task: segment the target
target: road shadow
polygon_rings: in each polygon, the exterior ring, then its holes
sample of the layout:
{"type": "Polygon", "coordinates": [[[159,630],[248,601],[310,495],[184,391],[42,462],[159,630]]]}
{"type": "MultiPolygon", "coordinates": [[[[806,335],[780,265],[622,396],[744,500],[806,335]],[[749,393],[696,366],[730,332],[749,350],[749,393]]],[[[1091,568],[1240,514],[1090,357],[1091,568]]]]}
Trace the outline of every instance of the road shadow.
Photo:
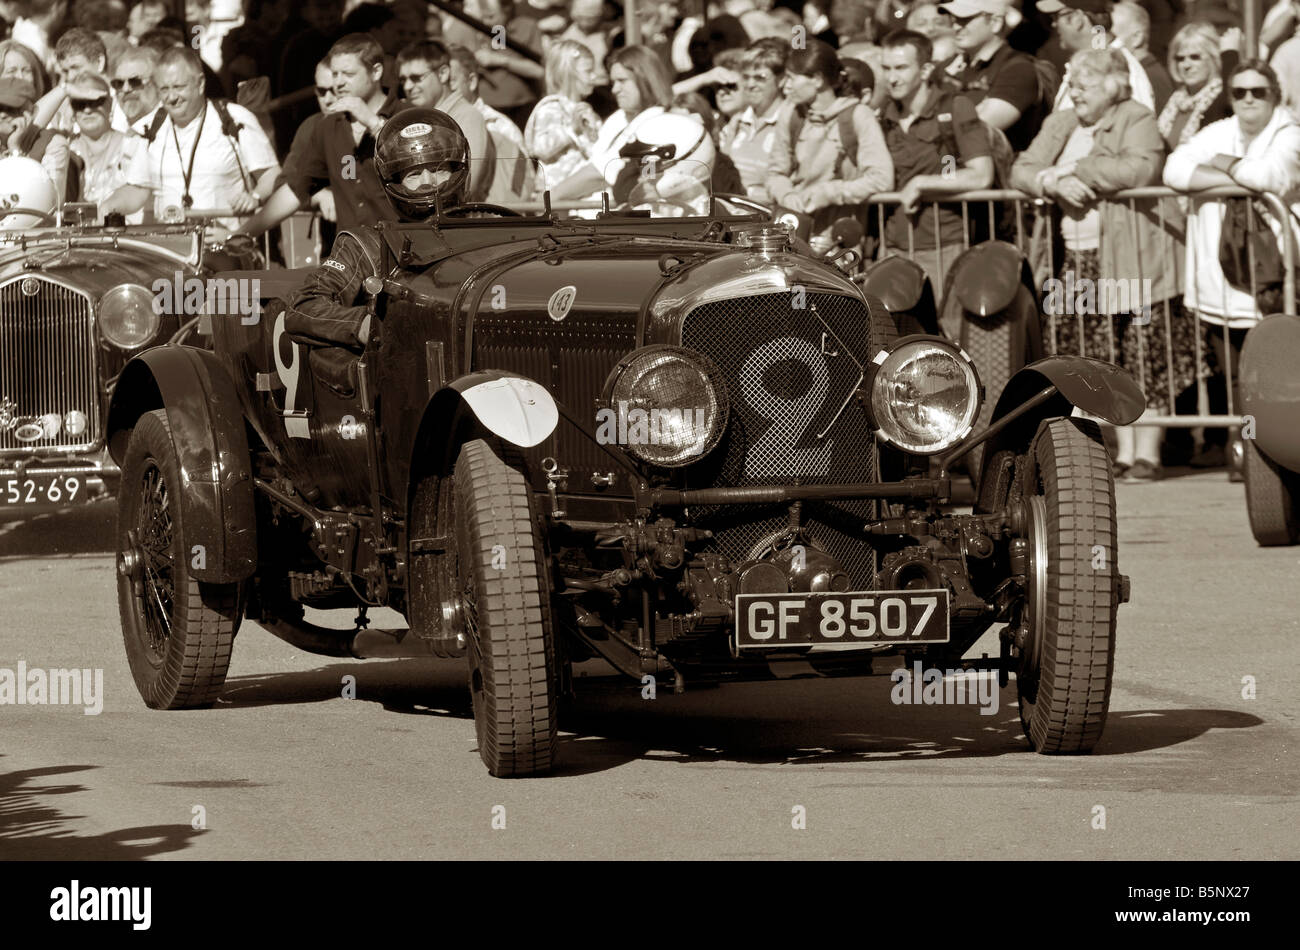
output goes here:
{"type": "Polygon", "coordinates": [[[0,511],[0,560],[61,557],[95,554],[111,554],[115,552],[116,505],[110,498],[62,511],[30,512],[0,511]]]}
{"type": "MultiPolygon", "coordinates": [[[[577,697],[563,706],[556,774],[574,776],[613,769],[637,760],[798,766],[935,759],[973,759],[1011,755],[1034,756],[1021,728],[1014,683],[999,692],[996,713],[983,716],[975,705],[894,705],[887,677],[793,680],[689,690],[685,693],[658,692],[653,700],[643,699],[640,688],[601,677],[577,680],[577,697]]],[[[363,662],[342,661],[306,671],[231,678],[215,710],[341,700],[346,676],[354,677],[355,701],[376,703],[388,712],[469,720],[473,716],[463,661],[422,658],[363,662]]],[[[1265,723],[1260,717],[1231,710],[1170,708],[1138,711],[1112,710],[1093,758],[1142,754],[1188,743],[1215,730],[1251,728],[1265,723]]]]}
{"type": "Polygon", "coordinates": [[[40,779],[95,769],[92,765],[66,765],[0,773],[0,860],[76,860],[135,861],[184,850],[200,832],[187,824],[141,826],[92,835],[78,833],[71,828],[74,823],[86,817],[63,812],[53,800],[58,796],[87,791],[88,786],[80,784],[41,784],[40,779]]]}
{"type": "Polygon", "coordinates": [[[268,674],[230,678],[214,709],[229,709],[335,701],[343,698],[345,687],[356,691],[351,701],[376,703],[387,711],[402,714],[473,718],[464,660],[444,660],[422,657],[352,662],[344,660],[307,671],[268,674]]]}

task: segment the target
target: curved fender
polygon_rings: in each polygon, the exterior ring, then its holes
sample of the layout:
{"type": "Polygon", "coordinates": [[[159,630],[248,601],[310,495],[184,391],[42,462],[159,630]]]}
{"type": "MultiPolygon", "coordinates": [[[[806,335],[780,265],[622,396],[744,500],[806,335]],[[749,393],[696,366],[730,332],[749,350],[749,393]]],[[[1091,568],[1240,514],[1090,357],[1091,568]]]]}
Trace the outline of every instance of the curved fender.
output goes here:
{"type": "Polygon", "coordinates": [[[496,370],[485,370],[463,376],[449,384],[460,396],[482,426],[506,441],[522,448],[530,448],[539,444],[551,435],[558,423],[558,409],[550,393],[541,385],[528,378],[496,370]]]}
{"type": "Polygon", "coordinates": [[[178,492],[190,545],[203,545],[203,558],[192,560],[191,574],[208,583],[231,583],[251,576],[257,565],[256,524],[249,452],[244,421],[235,386],[217,357],[211,352],[188,346],[157,346],[130,360],[118,379],[108,412],[107,433],[110,455],[121,464],[131,430],[142,413],[165,408],[180,466],[183,490],[178,492]]]}
{"type": "Polygon", "coordinates": [[[1277,314],[1265,318],[1247,333],[1240,357],[1240,389],[1242,396],[1241,414],[1253,416],[1254,436],[1259,449],[1278,464],[1294,471],[1300,471],[1300,378],[1294,370],[1300,359],[1300,316],[1277,314]]]}
{"type": "Polygon", "coordinates": [[[911,259],[894,254],[868,267],[861,281],[863,292],[878,297],[893,314],[911,310],[920,302],[928,278],[924,270],[911,259]]]}
{"type": "Polygon", "coordinates": [[[999,313],[1010,305],[1022,280],[1024,256],[1015,245],[1001,241],[991,240],[972,247],[961,253],[951,267],[946,282],[949,286],[945,296],[945,304],[954,294],[966,311],[983,316],[999,313]]]}
{"type": "Polygon", "coordinates": [[[1129,425],[1145,411],[1146,397],[1131,374],[1122,368],[1104,361],[1076,356],[1054,356],[1034,362],[1018,371],[1007,384],[998,400],[991,421],[996,422],[1052,383],[1059,391],[1034,410],[1017,419],[986,442],[984,453],[985,466],[1004,448],[1020,453],[1028,446],[1043,419],[1069,416],[1074,406],[1115,425],[1129,425]]]}

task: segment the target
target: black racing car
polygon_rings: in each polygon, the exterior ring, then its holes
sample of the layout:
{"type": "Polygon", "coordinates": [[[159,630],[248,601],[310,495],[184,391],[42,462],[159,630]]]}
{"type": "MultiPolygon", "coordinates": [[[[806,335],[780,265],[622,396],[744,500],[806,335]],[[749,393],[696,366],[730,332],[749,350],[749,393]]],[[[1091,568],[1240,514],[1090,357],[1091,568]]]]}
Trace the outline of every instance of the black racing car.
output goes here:
{"type": "Polygon", "coordinates": [[[1016,673],[1027,737],[1041,753],[1088,752],[1101,736],[1110,693],[1117,607],[1127,596],[1118,566],[1111,466],[1096,423],[1074,415],[1075,406],[1118,425],[1134,420],[1145,400],[1129,374],[1107,363],[1077,358],[1045,359],[1019,372],[998,396],[992,427],[973,433],[983,394],[971,360],[955,345],[933,336],[900,336],[889,312],[832,265],[790,251],[789,232],[742,202],[715,197],[706,216],[681,205],[525,215],[485,206],[454,209],[425,224],[382,227],[384,257],[369,281],[371,338],[360,355],[287,330],[282,301],[255,323],[213,317],[210,351],[186,346],[149,349],[124,368],[108,418],[111,453],[120,464],[119,593],[126,648],[141,696],[154,708],[202,706],[220,695],[236,631],[244,617],[316,654],[350,656],[356,631],[327,630],[304,620],[304,608],[396,607],[409,621],[408,639],[435,656],[466,656],[481,757],[495,776],[543,773],[554,763],[558,701],[571,690],[571,663],[600,656],[630,678],[690,686],[764,678],[788,660],[824,675],[866,674],[881,654],[952,665],[993,625],[1004,622],[1002,667],[1016,673]],[[952,511],[947,466],[978,443],[985,451],[974,513],[952,511]]]}

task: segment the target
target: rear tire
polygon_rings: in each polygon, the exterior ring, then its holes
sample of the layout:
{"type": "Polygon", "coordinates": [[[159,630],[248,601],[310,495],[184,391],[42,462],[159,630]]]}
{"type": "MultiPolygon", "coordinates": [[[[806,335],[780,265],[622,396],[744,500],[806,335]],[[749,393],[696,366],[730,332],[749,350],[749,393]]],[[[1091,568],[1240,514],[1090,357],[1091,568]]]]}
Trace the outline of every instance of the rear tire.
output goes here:
{"type": "Polygon", "coordinates": [[[552,767],[557,733],[557,698],[560,686],[551,620],[549,579],[538,531],[531,487],[522,470],[506,463],[484,440],[474,440],[462,447],[455,469],[453,503],[458,562],[458,583],[468,649],[470,687],[480,755],[492,776],[507,777],[545,773],[552,767]]]}
{"type": "Polygon", "coordinates": [[[205,583],[191,576],[191,539],[187,532],[180,497],[182,481],[165,409],[142,414],[132,433],[123,461],[121,486],[118,495],[118,598],[125,648],[135,684],[147,706],[162,709],[194,708],[212,704],[222,691],[240,618],[238,584],[205,583]]]}
{"type": "Polygon", "coordinates": [[[1280,467],[1259,450],[1253,439],[1242,439],[1247,509],[1252,533],[1260,546],[1294,545],[1300,538],[1300,476],[1280,467]]]}
{"type": "Polygon", "coordinates": [[[1106,719],[1112,684],[1116,618],[1121,586],[1117,567],[1115,502],[1110,459],[1095,421],[1060,417],[1043,423],[1034,441],[1020,486],[1028,524],[1029,557],[1026,600],[1022,620],[1027,628],[1016,679],[1021,719],[1031,747],[1043,754],[1089,753],[1100,739],[1106,719]]]}

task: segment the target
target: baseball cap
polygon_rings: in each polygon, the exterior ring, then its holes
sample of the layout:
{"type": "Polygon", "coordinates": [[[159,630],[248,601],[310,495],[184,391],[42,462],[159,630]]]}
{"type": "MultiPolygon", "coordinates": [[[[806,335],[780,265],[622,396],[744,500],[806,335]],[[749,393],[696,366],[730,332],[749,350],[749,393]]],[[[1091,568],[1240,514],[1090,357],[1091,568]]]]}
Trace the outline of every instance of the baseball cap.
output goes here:
{"type": "Polygon", "coordinates": [[[1038,0],[1037,9],[1041,13],[1053,14],[1065,9],[1070,8],[1092,13],[1100,13],[1109,12],[1111,8],[1110,0],[1069,0],[1065,2],[1061,0],[1038,0]]]}
{"type": "Polygon", "coordinates": [[[11,78],[0,78],[0,104],[7,107],[24,109],[30,107],[35,101],[35,90],[33,84],[27,80],[10,77],[11,78]]]}
{"type": "Polygon", "coordinates": [[[975,16],[982,13],[997,16],[1002,16],[1006,14],[1009,0],[952,0],[948,2],[939,4],[939,8],[958,18],[966,18],[975,16]]]}

